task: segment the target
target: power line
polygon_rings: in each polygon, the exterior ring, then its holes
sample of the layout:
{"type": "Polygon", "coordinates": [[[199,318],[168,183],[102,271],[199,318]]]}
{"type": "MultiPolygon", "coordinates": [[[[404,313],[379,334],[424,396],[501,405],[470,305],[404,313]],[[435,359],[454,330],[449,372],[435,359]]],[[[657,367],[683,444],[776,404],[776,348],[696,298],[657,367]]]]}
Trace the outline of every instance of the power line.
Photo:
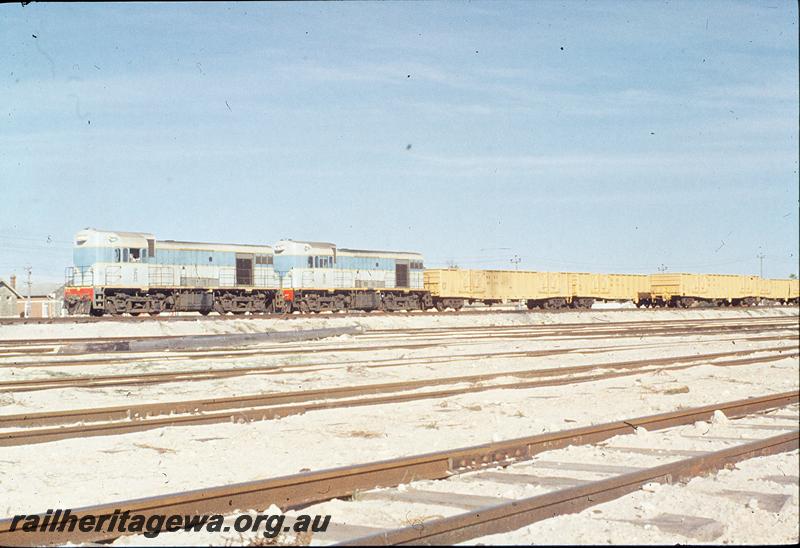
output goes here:
{"type": "Polygon", "coordinates": [[[71,241],[55,239],[50,236],[44,237],[31,238],[0,235],[0,239],[5,240],[27,241],[45,243],[45,244],[58,243],[71,245],[73,242],[71,241]]]}

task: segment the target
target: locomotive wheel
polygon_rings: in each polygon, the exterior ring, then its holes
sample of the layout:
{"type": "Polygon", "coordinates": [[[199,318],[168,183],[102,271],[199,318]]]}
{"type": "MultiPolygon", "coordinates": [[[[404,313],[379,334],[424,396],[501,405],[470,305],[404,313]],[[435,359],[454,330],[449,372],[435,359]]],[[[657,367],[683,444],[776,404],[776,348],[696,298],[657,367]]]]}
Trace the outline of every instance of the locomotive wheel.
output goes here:
{"type": "Polygon", "coordinates": [[[442,301],[438,301],[435,303],[435,307],[437,311],[442,312],[446,309],[446,307],[442,301]]]}

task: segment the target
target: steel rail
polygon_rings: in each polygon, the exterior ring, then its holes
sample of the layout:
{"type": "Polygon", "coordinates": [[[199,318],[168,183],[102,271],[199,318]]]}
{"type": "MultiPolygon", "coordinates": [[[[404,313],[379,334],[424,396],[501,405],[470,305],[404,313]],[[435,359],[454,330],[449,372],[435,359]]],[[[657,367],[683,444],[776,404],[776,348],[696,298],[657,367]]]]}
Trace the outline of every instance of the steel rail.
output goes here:
{"type": "MultiPolygon", "coordinates": [[[[274,503],[284,511],[335,498],[351,496],[354,492],[382,487],[391,487],[412,481],[444,479],[456,473],[528,460],[539,453],[572,445],[585,445],[599,442],[617,435],[630,433],[640,426],[651,431],[710,419],[717,409],[732,418],[784,407],[798,402],[799,392],[793,391],[681,410],[492,443],[343,467],[151,497],[94,505],[71,510],[76,516],[112,514],[116,509],[145,515],[168,514],[227,514],[238,510],[265,509],[274,503]]],[[[48,532],[11,531],[11,518],[0,520],[0,546],[25,546],[108,540],[118,537],[121,533],[48,532]]]]}
{"type": "Polygon", "coordinates": [[[347,546],[406,545],[449,545],[487,535],[512,531],[535,522],[565,514],[577,513],[592,506],[616,499],[637,490],[646,483],[654,482],[670,484],[718,470],[728,465],[755,457],[772,455],[797,449],[800,441],[800,430],[786,433],[662,465],[540,495],[482,508],[453,516],[427,521],[422,524],[382,532],[346,541],[337,545],[347,546]]]}
{"type": "Polygon", "coordinates": [[[471,326],[439,326],[415,328],[391,328],[369,329],[369,334],[378,334],[398,332],[408,333],[423,332],[433,332],[452,329],[470,330],[493,329],[538,328],[547,329],[570,328],[606,328],[612,326],[629,327],[662,325],[660,324],[675,325],[692,325],[740,323],[744,325],[750,325],[761,322],[784,321],[790,322],[796,325],[798,316],[794,315],[779,315],[775,316],[768,316],[746,317],[740,316],[712,318],[681,318],[603,322],[594,321],[590,322],[560,323],[513,324],[486,326],[479,325],[471,326]]]}
{"type": "MultiPolygon", "coordinates": [[[[191,382],[251,375],[277,375],[289,373],[301,373],[334,370],[339,366],[392,367],[482,359],[502,359],[538,357],[571,354],[601,354],[615,352],[620,352],[666,345],[665,343],[648,343],[644,344],[608,346],[604,347],[580,347],[525,351],[521,350],[487,353],[458,354],[449,356],[420,356],[388,358],[373,360],[348,360],[344,362],[333,362],[329,361],[274,365],[218,368],[206,370],[185,370],[109,375],[99,375],[73,376],[54,378],[0,381],[0,392],[21,392],[63,388],[109,387],[168,383],[173,382],[191,382]]],[[[743,339],[749,342],[800,340],[797,335],[750,337],[743,339]]],[[[712,343],[725,342],[733,339],[702,341],[712,343]]]]}
{"type": "MultiPolygon", "coordinates": [[[[323,315],[294,313],[290,314],[274,313],[230,315],[176,315],[172,316],[167,313],[151,316],[143,314],[139,316],[105,316],[101,317],[83,316],[71,316],[51,318],[0,318],[0,325],[37,324],[56,324],[109,322],[128,323],[145,323],[153,321],[211,321],[220,320],[225,321],[266,319],[293,320],[320,317],[350,317],[413,316],[433,316],[446,315],[459,316],[477,314],[515,314],[538,313],[534,310],[518,309],[498,310],[473,308],[456,311],[437,311],[433,310],[419,311],[340,311],[323,315]]],[[[546,313],[582,312],[578,309],[557,310],[547,310],[546,313]]],[[[630,311],[635,309],[606,309],[612,311],[617,310],[630,311]]],[[[766,306],[761,309],[778,308],[780,306],[766,306]]]]}
{"type": "MultiPolygon", "coordinates": [[[[121,351],[112,353],[105,357],[19,361],[0,361],[0,368],[35,368],[59,366],[63,367],[105,365],[135,361],[156,361],[168,358],[174,360],[179,358],[188,360],[226,357],[244,357],[265,355],[310,354],[337,352],[362,352],[384,350],[430,348],[441,345],[443,341],[432,339],[425,342],[409,342],[394,344],[332,347],[321,346],[301,348],[289,347],[246,348],[233,350],[183,349],[166,356],[157,352],[128,354],[124,349],[124,343],[119,342],[121,351]]],[[[730,326],[684,329],[686,330],[664,329],[646,331],[609,330],[607,332],[548,339],[552,340],[570,340],[578,336],[584,339],[605,339],[614,336],[621,338],[631,338],[649,336],[673,337],[687,335],[711,335],[732,333],[759,333],[767,331],[795,331],[793,324],[781,325],[770,325],[763,326],[730,326]]],[[[494,342],[504,340],[532,339],[542,334],[488,334],[483,337],[452,338],[445,341],[450,344],[481,344],[482,339],[490,339],[494,342]]]]}
{"type": "MultiPolygon", "coordinates": [[[[433,310],[419,311],[341,311],[324,315],[268,313],[261,314],[223,315],[174,315],[160,314],[156,316],[143,315],[139,316],[106,316],[102,317],[82,316],[73,316],[50,318],[0,318],[0,325],[35,324],[87,323],[108,322],[143,323],[154,321],[210,321],[221,320],[225,321],[263,319],[285,319],[289,320],[313,317],[364,317],[397,316],[403,317],[444,315],[451,316],[467,316],[477,314],[555,314],[605,312],[619,313],[672,312],[683,312],[701,310],[720,310],[720,307],[707,307],[694,307],[689,309],[657,308],[580,309],[568,308],[542,310],[514,309],[501,310],[489,308],[466,308],[459,311],[445,311],[441,312],[433,310]]],[[[734,312],[739,311],[783,309],[799,308],[797,305],[769,305],[765,306],[727,308],[722,310],[734,312]]]]}
{"type": "MultiPolygon", "coordinates": [[[[222,405],[226,412],[195,414],[198,409],[185,405],[171,408],[170,412],[184,414],[158,418],[145,418],[129,421],[131,407],[106,408],[49,413],[10,415],[0,418],[0,425],[23,428],[0,433],[0,446],[28,445],[79,437],[114,435],[153,429],[162,427],[213,424],[232,421],[249,422],[257,420],[268,420],[320,410],[397,403],[426,399],[443,398],[464,394],[506,389],[514,390],[583,383],[638,374],[642,371],[628,362],[627,366],[611,365],[608,369],[626,369],[621,371],[574,377],[568,374],[544,380],[472,386],[434,391],[406,392],[435,384],[430,379],[413,383],[396,383],[273,394],[257,400],[252,397],[249,405],[237,398],[222,400],[205,400],[207,408],[219,409],[222,405]],[[117,421],[75,426],[63,426],[52,428],[30,428],[31,425],[48,425],[91,420],[104,414],[116,414],[117,421]],[[387,392],[396,392],[387,396],[365,397],[374,394],[381,394],[387,392]],[[344,399],[355,394],[361,396],[354,399],[344,399]]],[[[716,366],[735,366],[769,362],[800,355],[794,353],[709,363],[716,366]]],[[[534,370],[526,374],[499,373],[495,376],[539,376],[539,371],[534,370]]],[[[662,368],[672,370],[694,367],[697,361],[686,364],[662,368]]],[[[462,382],[443,378],[439,384],[456,384],[462,382]]],[[[138,409],[151,405],[154,413],[160,404],[147,404],[138,409]]],[[[604,368],[602,366],[582,366],[588,370],[604,368]]],[[[759,351],[739,351],[745,353],[754,353],[759,351]]],[[[162,406],[160,414],[167,414],[162,406]]]]}
{"type": "Polygon", "coordinates": [[[252,407],[262,405],[274,405],[357,395],[365,395],[402,390],[413,390],[437,385],[484,382],[504,377],[528,378],[569,375],[603,369],[637,369],[650,366],[660,366],[701,362],[723,358],[750,355],[763,352],[779,352],[766,358],[784,359],[795,354],[779,354],[794,348],[781,345],[772,347],[659,358],[562,367],[541,368],[436,378],[408,381],[306,390],[278,392],[221,398],[190,400],[96,408],[0,415],[0,427],[25,427],[64,424],[71,422],[107,420],[127,420],[133,418],[203,412],[252,407]]]}
{"type": "MultiPolygon", "coordinates": [[[[436,334],[449,331],[471,332],[486,330],[494,331],[527,329],[557,331],[565,329],[586,329],[607,328],[611,326],[621,327],[671,325],[699,325],[715,323],[722,325],[740,323],[744,325],[750,325],[775,321],[796,324],[797,316],[778,316],[715,318],[679,319],[663,319],[628,321],[618,321],[605,323],[589,322],[550,324],[537,323],[533,324],[489,325],[485,326],[477,325],[442,327],[369,329],[366,335],[383,335],[436,334]]],[[[17,339],[0,339],[0,350],[7,350],[12,346],[37,346],[42,345],[57,346],[73,343],[138,341],[145,340],[159,340],[179,338],[187,335],[142,335],[138,336],[80,337],[17,339]]]]}

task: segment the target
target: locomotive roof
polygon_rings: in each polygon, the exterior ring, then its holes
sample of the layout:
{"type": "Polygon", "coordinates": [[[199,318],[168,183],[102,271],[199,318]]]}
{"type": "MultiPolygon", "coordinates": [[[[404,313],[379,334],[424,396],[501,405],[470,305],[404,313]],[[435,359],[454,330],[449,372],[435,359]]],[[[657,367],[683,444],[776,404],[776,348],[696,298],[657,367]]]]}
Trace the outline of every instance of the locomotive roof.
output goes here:
{"type": "Polygon", "coordinates": [[[411,255],[422,255],[418,252],[410,251],[400,251],[378,250],[366,250],[346,248],[339,248],[338,252],[343,252],[357,254],[385,254],[404,255],[402,254],[411,255]]]}
{"type": "Polygon", "coordinates": [[[205,248],[214,248],[214,249],[223,247],[242,248],[248,248],[267,249],[272,250],[272,246],[265,244],[235,244],[227,243],[205,242],[195,242],[172,240],[157,240],[157,244],[172,244],[178,246],[200,247],[205,248]]]}
{"type": "Polygon", "coordinates": [[[87,235],[91,233],[104,234],[112,234],[124,238],[135,238],[154,239],[155,237],[153,234],[140,232],[122,231],[98,229],[89,227],[77,232],[77,235],[87,235]]]}
{"type": "Polygon", "coordinates": [[[339,252],[367,255],[371,254],[396,255],[401,255],[405,254],[410,255],[420,255],[420,253],[411,251],[371,250],[361,249],[345,248],[337,247],[336,244],[326,242],[306,241],[298,240],[284,239],[277,243],[286,242],[290,242],[296,244],[306,245],[317,248],[331,248],[339,252]]]}
{"type": "Polygon", "coordinates": [[[302,244],[311,246],[316,247],[330,247],[337,248],[336,244],[328,242],[309,241],[299,240],[286,239],[282,239],[281,242],[290,242],[298,244],[302,244]]]}

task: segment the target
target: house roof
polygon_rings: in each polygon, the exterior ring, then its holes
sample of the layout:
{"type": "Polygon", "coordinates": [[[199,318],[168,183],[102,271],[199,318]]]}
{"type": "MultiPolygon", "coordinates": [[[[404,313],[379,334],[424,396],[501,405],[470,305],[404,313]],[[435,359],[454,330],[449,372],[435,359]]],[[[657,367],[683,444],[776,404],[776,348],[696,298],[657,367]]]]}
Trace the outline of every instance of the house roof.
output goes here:
{"type": "Polygon", "coordinates": [[[4,280],[0,279],[0,286],[5,287],[7,287],[18,299],[22,297],[16,289],[12,287],[6,282],[4,280]]]}
{"type": "MultiPolygon", "coordinates": [[[[32,283],[31,286],[30,293],[31,297],[45,297],[60,291],[64,284],[56,283],[40,282],[38,283],[32,283]]],[[[20,288],[22,293],[23,298],[27,296],[27,286],[20,288]]]]}

